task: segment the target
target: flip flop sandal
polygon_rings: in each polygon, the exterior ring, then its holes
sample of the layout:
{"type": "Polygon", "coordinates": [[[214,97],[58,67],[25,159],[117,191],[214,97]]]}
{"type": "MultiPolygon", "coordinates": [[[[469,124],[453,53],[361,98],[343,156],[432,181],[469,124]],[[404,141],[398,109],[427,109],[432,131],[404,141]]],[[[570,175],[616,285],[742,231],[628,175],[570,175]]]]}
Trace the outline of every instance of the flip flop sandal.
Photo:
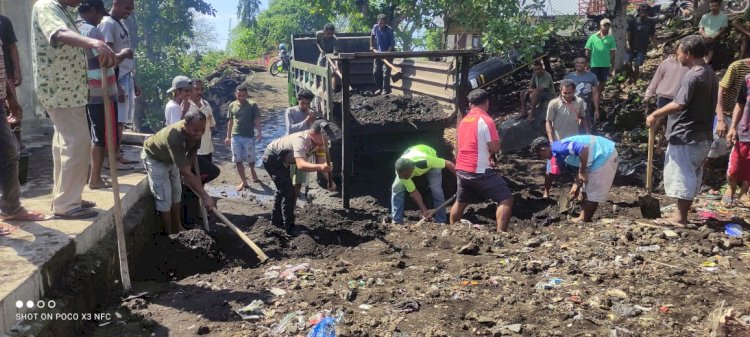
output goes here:
{"type": "Polygon", "coordinates": [[[74,208],[63,214],[55,214],[56,217],[68,220],[86,219],[96,217],[99,213],[86,208],[80,207],[78,208],[74,208]]]}
{"type": "Polygon", "coordinates": [[[18,227],[5,224],[1,225],[0,226],[0,236],[5,236],[10,234],[18,228],[18,227]]]}
{"type": "Polygon", "coordinates": [[[28,211],[23,211],[23,214],[13,215],[3,218],[3,220],[8,221],[43,221],[51,219],[51,217],[44,214],[38,212],[28,211]]]}
{"type": "Polygon", "coordinates": [[[737,204],[737,200],[733,199],[735,198],[727,197],[723,196],[721,199],[720,204],[721,206],[731,208],[731,207],[735,207],[737,204]]]}
{"type": "Polygon", "coordinates": [[[106,181],[105,181],[101,184],[93,185],[89,184],[89,189],[94,190],[111,188],[112,187],[110,183],[106,181]]]}
{"type": "Polygon", "coordinates": [[[83,200],[81,202],[81,208],[88,209],[88,208],[92,208],[96,207],[96,203],[91,201],[83,200]]]}

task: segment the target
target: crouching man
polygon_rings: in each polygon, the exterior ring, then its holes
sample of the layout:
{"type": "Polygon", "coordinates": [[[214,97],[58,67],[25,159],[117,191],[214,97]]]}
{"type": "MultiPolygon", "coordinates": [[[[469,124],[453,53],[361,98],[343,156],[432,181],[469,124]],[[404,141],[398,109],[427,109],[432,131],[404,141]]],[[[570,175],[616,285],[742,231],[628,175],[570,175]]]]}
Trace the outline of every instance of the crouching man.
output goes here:
{"type": "Polygon", "coordinates": [[[578,175],[570,191],[570,198],[578,198],[579,191],[583,193],[582,213],[574,222],[590,222],[600,202],[606,202],[617,170],[618,155],[615,147],[615,143],[603,137],[588,135],[577,135],[551,143],[544,137],[537,138],[532,144],[532,148],[540,159],[550,159],[555,158],[558,163],[565,162],[572,166],[579,167],[578,175]]]}
{"type": "Polygon", "coordinates": [[[279,227],[284,227],[290,234],[295,225],[295,217],[294,212],[296,199],[290,172],[290,164],[296,164],[298,170],[304,172],[323,172],[327,183],[328,189],[333,191],[337,188],[331,177],[332,166],[327,163],[328,153],[328,140],[334,136],[329,127],[329,122],[322,120],[316,120],[308,130],[295,133],[276,139],[267,146],[263,156],[263,166],[273,181],[276,188],[273,210],[271,220],[272,224],[279,227]],[[317,164],[310,163],[306,160],[315,154],[317,164]]]}
{"type": "Polygon", "coordinates": [[[444,193],[442,187],[442,169],[445,168],[455,175],[455,165],[450,161],[437,157],[436,151],[431,147],[424,145],[416,145],[409,148],[395,163],[396,178],[392,186],[392,195],[391,199],[392,205],[392,213],[393,223],[398,224],[403,224],[404,202],[404,194],[408,191],[420,209],[422,217],[429,220],[428,211],[419,191],[411,178],[426,175],[432,196],[434,207],[440,207],[434,215],[436,223],[446,223],[447,218],[445,208],[440,206],[445,202],[444,193]]]}
{"type": "Polygon", "coordinates": [[[468,98],[470,109],[469,113],[461,120],[457,130],[457,149],[456,164],[457,186],[456,201],[450,210],[450,223],[453,224],[460,220],[466,207],[472,203],[480,203],[489,199],[497,204],[496,219],[498,232],[507,232],[513,204],[513,196],[505,181],[490,161],[491,156],[501,150],[499,135],[494,122],[487,112],[489,108],[489,95],[482,89],[475,89],[469,93],[468,98]]]}
{"type": "Polygon", "coordinates": [[[198,194],[205,207],[210,210],[214,208],[214,201],[205,191],[200,178],[191,171],[200,145],[201,139],[206,127],[206,117],[202,112],[195,110],[186,113],[183,120],[163,128],[144,142],[144,147],[141,155],[147,172],[150,188],[156,200],[156,210],[160,212],[165,231],[171,234],[175,234],[184,229],[182,225],[180,207],[182,190],[180,176],[184,178],[185,184],[198,194]]]}

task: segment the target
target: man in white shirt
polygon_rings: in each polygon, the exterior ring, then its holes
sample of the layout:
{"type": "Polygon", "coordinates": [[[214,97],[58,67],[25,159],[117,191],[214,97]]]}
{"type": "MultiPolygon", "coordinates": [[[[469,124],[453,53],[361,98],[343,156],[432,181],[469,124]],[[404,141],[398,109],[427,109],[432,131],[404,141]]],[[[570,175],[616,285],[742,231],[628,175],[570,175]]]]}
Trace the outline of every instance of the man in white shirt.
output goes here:
{"type": "MultiPolygon", "coordinates": [[[[135,107],[135,97],[140,96],[140,90],[135,84],[134,76],[135,66],[134,58],[131,53],[129,58],[122,59],[116,68],[118,87],[118,108],[117,112],[118,128],[118,149],[120,145],[119,142],[122,138],[122,134],[125,124],[132,124],[133,122],[135,107]]],[[[98,27],[105,36],[105,41],[116,53],[120,53],[123,49],[132,49],[131,44],[131,35],[124,22],[130,15],[134,8],[134,0],[114,0],[109,15],[104,17],[98,27]]],[[[132,161],[128,161],[121,157],[118,150],[118,159],[123,164],[133,164],[138,162],[132,161]]]]}
{"type": "Polygon", "coordinates": [[[190,106],[188,112],[195,110],[203,113],[206,118],[206,128],[201,140],[201,145],[197,152],[197,158],[201,172],[201,179],[204,184],[216,178],[220,173],[219,168],[213,164],[212,155],[214,148],[212,142],[212,131],[216,128],[216,123],[211,106],[203,97],[203,81],[197,78],[192,80],[193,88],[191,96],[189,100],[190,106]]]}
{"type": "Polygon", "coordinates": [[[172,85],[167,92],[173,96],[171,98],[165,106],[165,126],[168,126],[182,120],[184,115],[189,111],[190,105],[190,99],[192,92],[192,80],[186,76],[178,75],[172,80],[172,85]]]}

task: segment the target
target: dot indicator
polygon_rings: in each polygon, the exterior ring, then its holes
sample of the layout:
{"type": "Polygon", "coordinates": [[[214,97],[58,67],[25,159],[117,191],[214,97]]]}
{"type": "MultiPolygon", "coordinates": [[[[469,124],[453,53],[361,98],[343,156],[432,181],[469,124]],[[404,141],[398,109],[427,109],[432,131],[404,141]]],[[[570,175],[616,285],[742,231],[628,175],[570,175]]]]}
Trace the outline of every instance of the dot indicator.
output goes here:
{"type": "Polygon", "coordinates": [[[24,304],[22,300],[21,302],[20,300],[16,302],[16,307],[20,309],[21,308],[25,305],[24,304]]]}
{"type": "Polygon", "coordinates": [[[30,300],[26,302],[27,309],[28,308],[30,309],[34,307],[34,302],[30,300]]]}

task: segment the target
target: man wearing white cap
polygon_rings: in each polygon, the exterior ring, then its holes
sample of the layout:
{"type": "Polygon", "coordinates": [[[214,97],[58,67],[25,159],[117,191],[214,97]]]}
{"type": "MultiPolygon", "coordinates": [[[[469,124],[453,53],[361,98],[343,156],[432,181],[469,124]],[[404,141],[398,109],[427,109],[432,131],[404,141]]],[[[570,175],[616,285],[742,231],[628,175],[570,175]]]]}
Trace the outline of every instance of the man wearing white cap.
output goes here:
{"type": "Polygon", "coordinates": [[[167,92],[171,94],[171,98],[165,106],[165,127],[183,119],[183,116],[187,113],[190,108],[190,97],[192,93],[192,80],[186,76],[178,75],[172,80],[172,85],[167,92]]]}
{"type": "Polygon", "coordinates": [[[600,31],[590,36],[585,45],[586,55],[590,61],[591,72],[597,76],[599,83],[599,93],[603,92],[604,84],[610,75],[614,76],[615,51],[617,47],[615,38],[610,33],[611,21],[606,18],[600,21],[600,31]]]}

